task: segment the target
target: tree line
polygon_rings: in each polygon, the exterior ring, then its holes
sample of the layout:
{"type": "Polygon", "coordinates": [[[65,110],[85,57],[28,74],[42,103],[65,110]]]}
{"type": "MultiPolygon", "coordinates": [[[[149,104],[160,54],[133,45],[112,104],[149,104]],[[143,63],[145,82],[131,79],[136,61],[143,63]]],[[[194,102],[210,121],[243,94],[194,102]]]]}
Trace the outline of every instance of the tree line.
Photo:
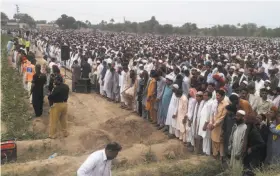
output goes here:
{"type": "MultiPolygon", "coordinates": [[[[140,33],[149,33],[166,35],[175,34],[185,35],[204,36],[235,36],[258,37],[280,37],[280,26],[276,28],[268,28],[264,26],[258,26],[254,23],[241,24],[233,25],[228,24],[222,25],[216,25],[209,28],[198,28],[197,24],[189,22],[186,23],[181,26],[174,26],[170,24],[160,24],[153,15],[151,19],[146,21],[137,23],[138,22],[125,21],[122,23],[115,23],[114,19],[109,20],[109,22],[103,20],[98,24],[92,24],[87,20],[83,22],[75,19],[74,17],[63,14],[54,22],[62,29],[70,29],[89,28],[102,30],[107,31],[123,32],[140,33]]],[[[33,27],[37,24],[45,24],[48,22],[45,20],[40,20],[36,21],[28,14],[21,13],[19,14],[15,14],[13,18],[19,22],[26,23],[33,27]]],[[[1,23],[5,22],[6,23],[9,19],[5,13],[1,12],[1,23]]]]}
{"type": "Polygon", "coordinates": [[[257,37],[280,37],[280,27],[272,29],[273,28],[268,28],[264,26],[258,26],[253,23],[242,24],[232,25],[227,24],[223,25],[216,25],[212,27],[208,28],[198,28],[196,24],[188,22],[179,27],[168,24],[163,25],[158,22],[153,15],[150,20],[138,23],[136,22],[125,21],[124,23],[114,23],[111,19],[109,23],[103,20],[98,24],[89,26],[96,29],[112,31],[120,32],[122,31],[126,32],[143,33],[168,34],[194,35],[201,36],[201,35],[206,36],[236,36],[257,37]]]}
{"type": "Polygon", "coordinates": [[[59,18],[58,18],[56,22],[60,28],[65,29],[90,28],[102,30],[107,31],[122,32],[141,33],[145,33],[164,34],[162,35],[170,34],[193,35],[202,36],[200,35],[207,36],[235,36],[258,37],[280,37],[280,27],[272,29],[273,28],[267,28],[264,26],[258,26],[253,23],[242,24],[232,25],[227,24],[223,25],[216,25],[210,28],[198,28],[196,24],[188,22],[179,27],[168,24],[161,25],[153,15],[151,19],[143,22],[138,22],[140,23],[134,22],[126,21],[122,23],[115,23],[114,19],[112,19],[108,22],[103,20],[98,24],[91,24],[88,19],[84,22],[80,21],[76,21],[74,17],[68,16],[64,14],[59,18]]]}

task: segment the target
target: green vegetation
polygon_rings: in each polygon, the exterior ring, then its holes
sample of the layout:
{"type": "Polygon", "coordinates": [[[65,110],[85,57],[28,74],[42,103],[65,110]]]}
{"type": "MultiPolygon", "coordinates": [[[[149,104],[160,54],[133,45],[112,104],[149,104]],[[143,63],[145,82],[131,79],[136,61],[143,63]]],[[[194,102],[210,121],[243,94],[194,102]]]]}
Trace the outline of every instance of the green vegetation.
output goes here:
{"type": "Polygon", "coordinates": [[[54,172],[55,171],[50,170],[47,168],[41,168],[37,169],[33,169],[32,171],[30,171],[22,173],[17,173],[17,171],[15,171],[12,173],[5,173],[1,175],[3,176],[36,176],[34,175],[39,176],[47,176],[54,175],[53,171],[54,172]]]}
{"type": "Polygon", "coordinates": [[[22,79],[18,72],[13,68],[9,65],[7,57],[6,46],[8,41],[11,37],[2,34],[1,39],[1,72],[1,95],[2,99],[1,106],[1,111],[2,123],[4,123],[6,128],[5,132],[1,134],[2,136],[2,140],[4,140],[16,138],[17,140],[30,139],[36,139],[44,137],[40,134],[35,133],[29,130],[31,123],[30,119],[31,115],[29,111],[28,112],[29,105],[27,101],[27,93],[22,84],[22,79]]]}
{"type": "Polygon", "coordinates": [[[258,26],[254,23],[241,24],[231,25],[233,24],[217,25],[213,26],[210,28],[198,28],[196,23],[187,22],[181,26],[174,26],[170,24],[160,24],[156,19],[156,17],[152,16],[151,19],[146,21],[137,23],[137,22],[126,21],[123,23],[115,23],[115,19],[112,19],[108,22],[103,20],[98,24],[91,24],[88,19],[85,22],[81,21],[76,21],[74,17],[64,14],[56,20],[56,24],[61,28],[66,29],[89,28],[98,29],[106,31],[124,32],[143,33],[168,34],[194,35],[203,36],[235,36],[258,37],[280,37],[280,27],[272,29],[273,28],[267,28],[264,26],[258,26]]]}

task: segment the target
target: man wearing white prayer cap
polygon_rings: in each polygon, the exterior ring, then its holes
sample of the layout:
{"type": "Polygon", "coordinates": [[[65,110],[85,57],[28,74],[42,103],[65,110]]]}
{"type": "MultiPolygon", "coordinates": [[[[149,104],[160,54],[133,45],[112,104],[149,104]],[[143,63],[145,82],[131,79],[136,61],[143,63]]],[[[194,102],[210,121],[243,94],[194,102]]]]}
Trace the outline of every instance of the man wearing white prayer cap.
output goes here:
{"type": "Polygon", "coordinates": [[[229,141],[229,150],[231,153],[230,167],[235,168],[241,165],[242,163],[242,157],[244,140],[247,127],[246,123],[245,125],[244,117],[246,114],[244,110],[238,110],[236,114],[235,119],[236,124],[233,126],[231,135],[229,141]]]}
{"type": "Polygon", "coordinates": [[[179,99],[180,98],[176,97],[176,93],[179,88],[179,85],[177,84],[173,84],[172,87],[173,94],[172,95],[168,109],[165,123],[166,126],[169,126],[169,136],[171,137],[175,137],[175,133],[176,129],[174,128],[175,122],[174,124],[174,120],[171,120],[176,116],[178,107],[179,99]]]}

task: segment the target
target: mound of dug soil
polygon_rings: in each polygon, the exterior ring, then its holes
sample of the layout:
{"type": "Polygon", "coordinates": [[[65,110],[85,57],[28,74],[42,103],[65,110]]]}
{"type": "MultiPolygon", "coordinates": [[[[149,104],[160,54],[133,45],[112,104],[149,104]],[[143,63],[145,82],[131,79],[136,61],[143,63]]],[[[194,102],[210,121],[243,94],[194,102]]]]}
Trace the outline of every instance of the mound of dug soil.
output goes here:
{"type": "Polygon", "coordinates": [[[163,133],[159,131],[155,131],[155,127],[145,121],[139,117],[138,117],[134,115],[130,115],[126,117],[120,117],[107,120],[106,122],[100,125],[100,129],[102,129],[111,133],[113,137],[112,139],[118,141],[124,148],[131,147],[134,143],[138,143],[149,144],[156,143],[162,141],[167,140],[167,138],[163,133]]]}
{"type": "Polygon", "coordinates": [[[84,131],[84,132],[80,134],[79,139],[81,145],[85,151],[90,150],[91,152],[91,150],[103,148],[105,145],[111,141],[112,136],[110,136],[110,134],[105,131],[101,130],[87,130],[89,131],[84,131]]]}

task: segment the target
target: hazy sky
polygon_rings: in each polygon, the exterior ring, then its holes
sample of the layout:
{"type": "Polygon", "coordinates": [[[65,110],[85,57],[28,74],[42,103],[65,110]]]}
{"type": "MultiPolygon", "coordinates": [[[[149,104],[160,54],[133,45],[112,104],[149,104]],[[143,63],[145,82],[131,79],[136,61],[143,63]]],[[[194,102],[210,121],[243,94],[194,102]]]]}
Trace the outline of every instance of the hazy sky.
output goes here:
{"type": "Polygon", "coordinates": [[[68,16],[72,16],[77,20],[88,20],[93,23],[98,23],[102,20],[108,21],[112,18],[117,22],[123,21],[125,16],[126,20],[139,22],[147,20],[154,16],[162,24],[169,23],[177,26],[185,23],[186,22],[194,22],[200,27],[209,27],[215,24],[232,24],[253,22],[259,25],[264,25],[273,28],[280,26],[280,1],[262,1],[207,1],[195,1],[149,0],[135,0],[125,1],[113,0],[109,1],[103,0],[96,1],[92,0],[43,0],[1,0],[1,11],[6,13],[11,19],[16,11],[15,4],[19,5],[21,13],[28,13],[36,20],[45,20],[50,21],[55,20],[62,14],[67,14],[68,16]]]}

